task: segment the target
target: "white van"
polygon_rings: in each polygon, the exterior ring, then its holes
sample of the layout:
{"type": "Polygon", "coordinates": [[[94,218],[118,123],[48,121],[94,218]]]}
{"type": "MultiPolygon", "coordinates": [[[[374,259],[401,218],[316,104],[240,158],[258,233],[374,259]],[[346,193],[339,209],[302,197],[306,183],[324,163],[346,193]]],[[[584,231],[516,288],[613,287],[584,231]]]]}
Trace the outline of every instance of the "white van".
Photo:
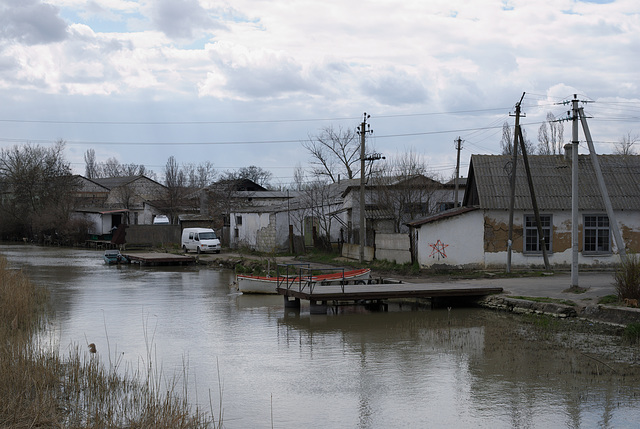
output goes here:
{"type": "Polygon", "coordinates": [[[158,215],[153,218],[153,224],[156,225],[169,225],[170,223],[169,218],[165,215],[158,215]]]}
{"type": "Polygon", "coordinates": [[[220,241],[217,237],[213,229],[207,228],[185,228],[182,232],[181,246],[184,252],[194,251],[198,253],[212,252],[216,253],[220,253],[221,249],[220,241]]]}

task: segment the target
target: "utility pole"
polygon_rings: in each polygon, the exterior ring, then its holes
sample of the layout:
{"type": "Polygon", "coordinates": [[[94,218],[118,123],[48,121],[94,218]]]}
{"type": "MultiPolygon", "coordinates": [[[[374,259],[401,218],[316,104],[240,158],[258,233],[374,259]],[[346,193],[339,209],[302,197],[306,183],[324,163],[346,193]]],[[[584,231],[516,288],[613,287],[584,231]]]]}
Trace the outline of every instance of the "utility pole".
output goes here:
{"type": "Polygon", "coordinates": [[[612,231],[619,253],[622,259],[626,256],[626,247],[621,235],[605,182],[602,173],[599,161],[592,139],[582,106],[578,111],[580,117],[583,130],[589,147],[590,155],[597,180],[605,206],[609,220],[610,227],[612,231]]]}
{"type": "Polygon", "coordinates": [[[508,242],[507,265],[507,272],[511,272],[511,258],[513,239],[513,219],[515,207],[515,184],[516,180],[517,142],[520,142],[527,179],[538,235],[538,243],[541,249],[546,271],[550,270],[550,266],[547,253],[546,244],[543,231],[536,197],[525,144],[519,121],[521,114],[521,104],[525,94],[524,92],[521,99],[516,105],[516,123],[514,131],[514,136],[513,165],[511,175],[511,192],[509,222],[508,242]]]}
{"type": "Polygon", "coordinates": [[[524,140],[521,128],[519,126],[516,130],[519,138],[523,155],[523,161],[528,181],[529,189],[532,202],[532,206],[534,211],[534,216],[537,228],[539,243],[542,252],[545,268],[548,272],[550,270],[550,266],[546,246],[546,241],[544,237],[544,233],[542,227],[541,220],[534,188],[524,140]]]}
{"type": "Polygon", "coordinates": [[[359,259],[360,263],[364,263],[364,252],[366,232],[365,215],[365,138],[367,133],[371,133],[374,131],[370,129],[370,124],[367,124],[367,119],[371,117],[365,112],[363,115],[363,121],[357,129],[361,139],[360,152],[360,159],[361,163],[360,174],[360,199],[359,204],[360,212],[359,239],[360,243],[359,252],[359,259]]]}
{"type": "Polygon", "coordinates": [[[462,140],[459,136],[457,140],[455,140],[456,144],[457,155],[456,174],[454,184],[455,184],[454,197],[454,208],[457,208],[459,205],[458,201],[459,181],[460,173],[459,175],[460,169],[460,154],[462,147],[462,140]]]}
{"type": "Polygon", "coordinates": [[[572,122],[571,160],[572,166],[572,254],[571,277],[571,288],[579,288],[579,230],[578,226],[579,222],[579,162],[578,147],[579,143],[578,134],[579,125],[577,120],[580,120],[588,145],[593,168],[605,207],[609,221],[609,225],[621,258],[626,257],[626,248],[613,209],[608,191],[605,184],[600,165],[583,109],[578,106],[579,101],[575,93],[572,102],[572,109],[568,112],[569,118],[572,122]]]}
{"type": "Polygon", "coordinates": [[[579,211],[578,200],[579,195],[578,188],[578,146],[579,142],[578,135],[578,103],[577,94],[574,94],[574,98],[572,101],[572,139],[571,152],[572,174],[572,203],[571,207],[572,219],[572,254],[571,277],[571,288],[579,288],[579,267],[578,269],[579,255],[578,224],[579,211]]]}
{"type": "Polygon", "coordinates": [[[516,170],[518,155],[518,143],[517,145],[518,137],[517,129],[519,128],[519,123],[521,112],[521,104],[526,92],[523,92],[521,99],[516,105],[514,139],[512,153],[512,159],[510,183],[510,199],[509,218],[508,231],[507,254],[507,273],[511,273],[511,262],[513,238],[513,224],[515,201],[516,170]]]}

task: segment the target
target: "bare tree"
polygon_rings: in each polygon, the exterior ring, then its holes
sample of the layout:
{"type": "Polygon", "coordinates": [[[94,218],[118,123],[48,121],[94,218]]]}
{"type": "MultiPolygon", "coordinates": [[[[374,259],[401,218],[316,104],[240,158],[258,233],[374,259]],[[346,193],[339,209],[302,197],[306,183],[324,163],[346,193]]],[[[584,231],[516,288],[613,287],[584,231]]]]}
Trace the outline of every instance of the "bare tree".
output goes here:
{"type": "Polygon", "coordinates": [[[185,192],[186,179],[184,175],[184,171],[180,168],[174,156],[170,156],[165,166],[165,185],[167,188],[167,198],[166,205],[171,222],[175,223],[180,203],[185,192]]]}
{"type": "Polygon", "coordinates": [[[500,143],[501,151],[502,155],[508,154],[508,155],[512,154],[513,146],[513,136],[511,128],[508,122],[504,121],[502,129],[502,135],[500,143]]]}
{"type": "Polygon", "coordinates": [[[85,153],[84,157],[85,163],[85,177],[92,179],[100,177],[99,169],[99,165],[97,163],[94,149],[88,149],[85,153]]]}
{"type": "Polygon", "coordinates": [[[260,167],[254,166],[253,165],[248,167],[243,167],[238,170],[238,178],[251,180],[261,186],[267,188],[271,187],[269,183],[272,178],[272,173],[260,167]]]}
{"type": "MultiPolygon", "coordinates": [[[[513,152],[513,137],[514,135],[513,130],[506,120],[503,125],[503,129],[502,136],[500,143],[501,149],[501,154],[506,155],[511,155],[513,152]]],[[[523,127],[522,129],[521,127],[524,141],[528,156],[535,153],[535,147],[533,143],[528,139],[526,131],[523,127]]]]}
{"type": "Polygon", "coordinates": [[[101,168],[102,177],[123,177],[122,168],[120,162],[114,157],[110,157],[105,162],[100,164],[101,168]]]}
{"type": "Polygon", "coordinates": [[[257,166],[251,166],[247,167],[243,167],[235,171],[225,171],[220,180],[227,181],[237,181],[246,179],[266,188],[270,188],[269,182],[272,177],[272,173],[257,166]]]}
{"type": "MultiPolygon", "coordinates": [[[[127,183],[118,187],[113,190],[116,202],[119,204],[119,207],[129,210],[135,205],[136,196],[136,192],[134,188],[131,184],[127,183]]],[[[127,224],[131,224],[131,220],[129,216],[129,212],[126,213],[127,219],[127,224]]]]}
{"type": "Polygon", "coordinates": [[[321,178],[326,178],[333,183],[337,182],[340,175],[347,179],[353,179],[358,176],[360,168],[360,139],[354,129],[344,129],[340,127],[337,130],[330,126],[322,129],[318,135],[314,136],[310,136],[308,141],[302,143],[303,147],[308,151],[311,156],[312,171],[315,176],[321,178]]]}
{"type": "Polygon", "coordinates": [[[372,196],[372,200],[379,209],[386,212],[390,219],[394,220],[394,232],[402,232],[403,226],[406,222],[430,214],[435,206],[434,196],[441,183],[430,177],[427,166],[416,152],[410,151],[398,155],[383,163],[375,175],[371,184],[374,189],[372,196]]]}
{"type": "Polygon", "coordinates": [[[541,124],[538,133],[538,153],[542,155],[554,155],[562,153],[563,145],[563,139],[564,127],[561,122],[557,122],[555,116],[549,111],[546,116],[546,121],[541,124]]]}
{"type": "Polygon", "coordinates": [[[0,150],[0,191],[2,195],[0,202],[0,223],[6,234],[24,234],[23,236],[32,237],[36,235],[49,234],[65,225],[69,220],[73,202],[72,195],[76,185],[69,163],[63,157],[65,141],[59,140],[53,147],[45,148],[28,144],[0,150]]]}
{"type": "Polygon", "coordinates": [[[203,188],[209,185],[215,178],[216,174],[215,169],[213,165],[210,161],[205,161],[197,166],[196,171],[197,181],[196,179],[195,186],[197,188],[203,188]]]}
{"type": "Polygon", "coordinates": [[[626,135],[622,136],[620,140],[615,143],[614,153],[618,155],[635,155],[636,151],[634,146],[640,138],[637,134],[633,134],[629,131],[626,135]]]}
{"type": "Polygon", "coordinates": [[[294,172],[293,181],[291,185],[291,187],[295,190],[299,191],[303,189],[305,181],[305,174],[304,170],[300,164],[299,162],[295,167],[294,172]]]}

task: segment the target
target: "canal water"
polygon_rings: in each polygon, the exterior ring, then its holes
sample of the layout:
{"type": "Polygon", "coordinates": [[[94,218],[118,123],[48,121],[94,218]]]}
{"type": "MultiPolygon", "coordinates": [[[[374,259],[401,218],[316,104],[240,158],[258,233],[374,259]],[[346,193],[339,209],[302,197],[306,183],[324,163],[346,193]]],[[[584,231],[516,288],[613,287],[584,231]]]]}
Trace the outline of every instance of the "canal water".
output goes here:
{"type": "Polygon", "coordinates": [[[94,343],[103,362],[119,362],[120,368],[144,368],[149,361],[167,378],[177,377],[186,387],[190,400],[208,409],[211,401],[216,417],[221,399],[225,428],[270,428],[331,427],[362,428],[435,427],[537,428],[562,427],[636,427],[640,421],[640,395],[638,347],[620,346],[620,338],[586,332],[570,326],[559,332],[551,327],[557,322],[477,309],[417,309],[409,305],[392,305],[389,312],[368,312],[358,307],[345,307],[325,315],[311,315],[304,305],[299,313],[284,310],[281,296],[244,296],[230,288],[234,273],[228,270],[196,267],[172,267],[106,266],[99,251],[2,245],[0,251],[13,267],[22,267],[32,280],[48,287],[55,310],[51,342],[64,354],[70,348],[94,343]],[[605,344],[609,354],[596,354],[595,348],[605,344]]]}

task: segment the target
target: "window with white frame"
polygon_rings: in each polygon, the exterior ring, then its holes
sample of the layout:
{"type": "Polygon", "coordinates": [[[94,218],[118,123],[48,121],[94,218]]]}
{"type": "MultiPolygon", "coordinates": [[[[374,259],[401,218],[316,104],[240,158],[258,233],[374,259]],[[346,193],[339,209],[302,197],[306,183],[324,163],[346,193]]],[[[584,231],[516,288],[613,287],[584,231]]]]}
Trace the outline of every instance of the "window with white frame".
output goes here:
{"type": "Polygon", "coordinates": [[[588,253],[611,253],[611,242],[608,216],[604,215],[584,215],[583,232],[583,252],[588,253]]]}
{"type": "MultiPolygon", "coordinates": [[[[540,243],[537,225],[535,217],[532,213],[531,215],[525,215],[524,222],[524,253],[541,253],[542,249],[540,243]]],[[[552,215],[540,215],[540,221],[545,242],[545,247],[548,252],[552,251],[552,215]]]]}

